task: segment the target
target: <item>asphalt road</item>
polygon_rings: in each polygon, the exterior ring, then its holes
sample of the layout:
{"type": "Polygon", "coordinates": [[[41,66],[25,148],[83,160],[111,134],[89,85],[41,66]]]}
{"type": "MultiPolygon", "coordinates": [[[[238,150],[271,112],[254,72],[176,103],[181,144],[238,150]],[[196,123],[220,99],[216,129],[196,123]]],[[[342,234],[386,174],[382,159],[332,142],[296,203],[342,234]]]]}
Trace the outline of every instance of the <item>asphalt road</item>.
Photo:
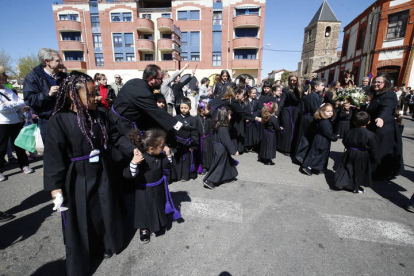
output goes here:
{"type": "MultiPolygon", "coordinates": [[[[176,206],[180,207],[184,221],[172,223],[167,232],[158,236],[152,235],[150,243],[144,245],[139,242],[139,235],[130,226],[129,245],[121,253],[96,265],[97,269],[95,275],[287,275],[414,275],[414,214],[404,210],[404,206],[414,190],[412,183],[414,179],[414,122],[405,118],[405,129],[403,134],[405,170],[397,179],[389,182],[375,182],[373,189],[367,188],[363,195],[330,189],[334,173],[333,169],[339,162],[343,147],[341,141],[333,143],[328,173],[310,177],[299,173],[298,168],[288,157],[278,154],[274,166],[265,166],[257,161],[257,154],[250,153],[237,157],[240,162],[238,181],[223,185],[214,190],[203,189],[201,177],[193,181],[174,183],[170,187],[176,206]]],[[[61,231],[60,215],[52,211],[52,204],[47,192],[42,192],[42,160],[30,164],[37,170],[34,174],[25,175],[16,168],[5,171],[8,180],[0,183],[0,209],[16,214],[17,218],[9,222],[0,224],[0,275],[64,275],[65,265],[65,254],[61,231]]]]}

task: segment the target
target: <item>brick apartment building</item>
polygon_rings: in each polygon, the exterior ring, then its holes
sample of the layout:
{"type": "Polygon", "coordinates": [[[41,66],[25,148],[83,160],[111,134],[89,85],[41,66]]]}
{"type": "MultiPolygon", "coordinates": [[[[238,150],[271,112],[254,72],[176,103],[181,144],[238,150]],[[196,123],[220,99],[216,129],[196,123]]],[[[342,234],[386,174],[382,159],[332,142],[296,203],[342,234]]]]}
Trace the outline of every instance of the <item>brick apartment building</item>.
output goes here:
{"type": "Polygon", "coordinates": [[[393,80],[395,85],[400,86],[403,82],[408,86],[414,87],[414,54],[413,50],[414,42],[414,0],[378,0],[366,9],[344,28],[344,35],[341,58],[336,62],[315,71],[319,76],[327,79],[329,84],[335,80],[343,81],[343,75],[346,70],[354,71],[355,84],[360,85],[364,76],[374,76],[381,72],[385,72],[389,74],[393,80]]]}
{"type": "Polygon", "coordinates": [[[190,67],[184,74],[189,73],[197,66],[196,76],[199,81],[204,77],[213,77],[223,69],[228,69],[234,78],[247,73],[254,82],[261,79],[261,64],[263,44],[265,5],[265,0],[176,0],[91,0],[87,1],[71,0],[62,0],[62,4],[54,4],[53,9],[59,48],[66,67],[70,70],[80,70],[92,76],[97,72],[106,74],[111,82],[115,73],[119,74],[126,80],[142,76],[143,70],[147,64],[154,63],[158,65],[164,70],[178,70],[186,61],[191,61],[190,67]]]}

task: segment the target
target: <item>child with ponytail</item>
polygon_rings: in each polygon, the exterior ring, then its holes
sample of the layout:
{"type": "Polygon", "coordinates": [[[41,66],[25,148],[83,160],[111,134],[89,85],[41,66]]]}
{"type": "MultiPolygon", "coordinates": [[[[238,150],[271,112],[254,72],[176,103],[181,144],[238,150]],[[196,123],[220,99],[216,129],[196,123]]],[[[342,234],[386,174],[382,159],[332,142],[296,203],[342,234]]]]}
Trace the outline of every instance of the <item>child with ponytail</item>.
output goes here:
{"type": "Polygon", "coordinates": [[[197,110],[198,114],[195,118],[196,118],[197,122],[197,127],[199,134],[199,139],[198,164],[198,168],[197,172],[202,175],[205,175],[210,168],[213,157],[213,149],[211,137],[212,125],[212,120],[210,114],[209,115],[210,109],[210,105],[204,101],[200,100],[197,110]]]}
{"type": "Polygon", "coordinates": [[[262,140],[259,153],[259,161],[263,162],[266,165],[272,165],[276,164],[271,160],[276,157],[277,143],[277,132],[283,130],[283,128],[279,126],[279,121],[276,115],[278,109],[278,105],[274,102],[270,102],[262,104],[264,105],[261,111],[262,116],[263,132],[262,140]]]}
{"type": "Polygon", "coordinates": [[[175,209],[168,187],[167,177],[172,167],[172,159],[170,147],[165,146],[165,139],[166,135],[165,131],[158,129],[150,129],[146,131],[140,131],[136,129],[130,132],[127,136],[131,141],[139,150],[135,152],[130,164],[124,171],[123,176],[128,179],[132,179],[135,186],[135,214],[134,227],[140,230],[140,239],[142,243],[148,243],[150,240],[150,235],[159,231],[168,224],[167,214],[172,213],[174,220],[181,218],[180,213],[175,209]]]}

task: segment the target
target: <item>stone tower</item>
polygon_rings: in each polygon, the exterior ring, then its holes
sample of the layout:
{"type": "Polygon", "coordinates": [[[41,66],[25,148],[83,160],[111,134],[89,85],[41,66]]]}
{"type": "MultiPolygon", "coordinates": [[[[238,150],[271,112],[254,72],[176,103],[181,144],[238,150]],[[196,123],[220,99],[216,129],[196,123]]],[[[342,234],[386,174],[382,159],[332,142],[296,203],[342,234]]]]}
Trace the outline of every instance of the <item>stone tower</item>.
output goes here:
{"type": "Polygon", "coordinates": [[[309,24],[304,31],[304,39],[301,60],[298,65],[299,76],[305,79],[310,77],[314,71],[335,62],[339,59],[337,49],[341,22],[337,18],[326,0],[324,1],[309,24]]]}

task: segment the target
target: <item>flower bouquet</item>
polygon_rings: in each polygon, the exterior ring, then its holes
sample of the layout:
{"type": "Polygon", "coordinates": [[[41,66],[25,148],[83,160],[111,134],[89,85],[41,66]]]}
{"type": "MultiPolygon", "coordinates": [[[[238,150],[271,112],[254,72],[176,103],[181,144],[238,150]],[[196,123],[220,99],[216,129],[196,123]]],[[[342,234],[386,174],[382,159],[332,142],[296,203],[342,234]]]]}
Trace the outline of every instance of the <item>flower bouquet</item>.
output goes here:
{"type": "Polygon", "coordinates": [[[360,107],[360,103],[365,101],[367,100],[367,96],[365,94],[363,89],[358,87],[351,87],[343,89],[337,92],[337,98],[336,100],[349,102],[351,104],[357,106],[355,107],[360,107]]]}

